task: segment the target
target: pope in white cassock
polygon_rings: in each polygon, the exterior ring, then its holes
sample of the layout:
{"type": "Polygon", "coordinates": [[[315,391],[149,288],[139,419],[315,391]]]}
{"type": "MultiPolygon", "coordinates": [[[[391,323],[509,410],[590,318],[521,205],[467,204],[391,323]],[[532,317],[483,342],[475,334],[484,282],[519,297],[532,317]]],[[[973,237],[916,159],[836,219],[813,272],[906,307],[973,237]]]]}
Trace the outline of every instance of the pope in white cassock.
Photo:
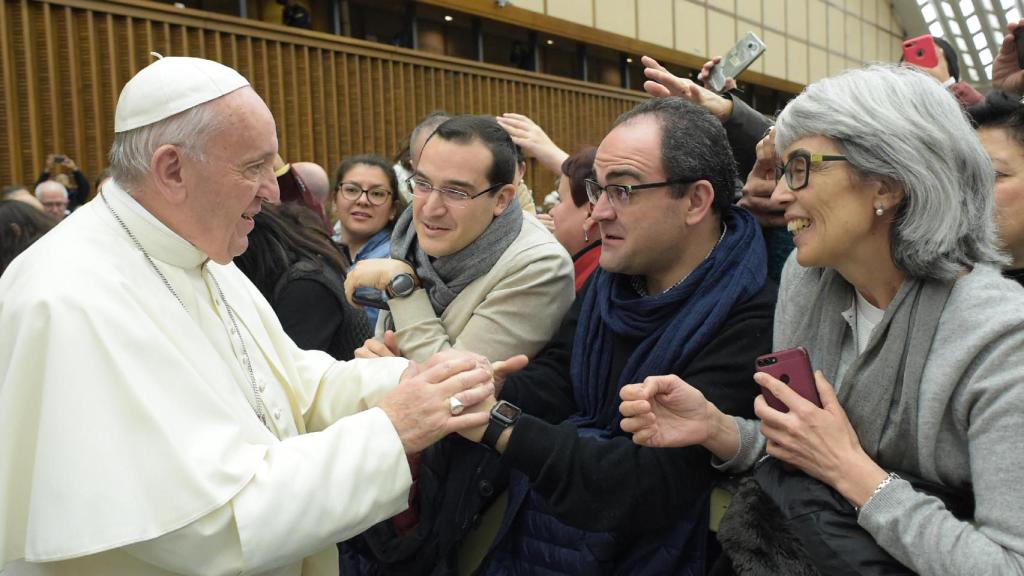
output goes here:
{"type": "Polygon", "coordinates": [[[123,88],[116,110],[115,139],[110,155],[114,179],[97,199],[77,211],[14,262],[0,280],[0,570],[3,574],[148,575],[183,574],[337,574],[336,543],[406,508],[411,479],[406,457],[451,432],[486,424],[487,412],[459,408],[476,404],[494,391],[490,367],[461,353],[448,353],[416,368],[396,358],[337,362],[324,353],[302,351],[287,337],[267,302],[231,261],[246,248],[253,215],[278,195],[272,163],[278,148],[275,124],[269,109],[241,75],[219,63],[193,58],[163,58],[141,71],[123,88]]]}

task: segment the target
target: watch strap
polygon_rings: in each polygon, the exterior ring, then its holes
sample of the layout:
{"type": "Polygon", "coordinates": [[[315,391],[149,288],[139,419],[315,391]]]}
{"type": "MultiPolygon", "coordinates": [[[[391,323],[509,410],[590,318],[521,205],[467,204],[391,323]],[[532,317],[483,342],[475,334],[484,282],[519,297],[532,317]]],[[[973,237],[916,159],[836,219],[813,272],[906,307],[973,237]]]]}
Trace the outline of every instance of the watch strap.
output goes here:
{"type": "Polygon", "coordinates": [[[496,445],[500,435],[510,426],[492,418],[489,422],[482,439],[481,442],[493,450],[497,450],[496,445]]]}

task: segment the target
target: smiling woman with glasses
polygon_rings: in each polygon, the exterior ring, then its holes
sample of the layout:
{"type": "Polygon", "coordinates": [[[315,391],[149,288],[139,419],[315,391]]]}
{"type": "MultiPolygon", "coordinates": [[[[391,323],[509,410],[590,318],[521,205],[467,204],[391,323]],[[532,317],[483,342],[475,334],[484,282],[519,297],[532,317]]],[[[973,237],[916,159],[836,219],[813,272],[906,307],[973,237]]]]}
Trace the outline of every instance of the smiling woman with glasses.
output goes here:
{"type": "MultiPolygon", "coordinates": [[[[335,189],[328,199],[327,209],[336,219],[334,240],[342,245],[352,263],[374,258],[385,258],[389,254],[391,234],[394,222],[406,207],[406,203],[401,194],[395,193],[398,188],[397,178],[391,164],[381,157],[370,155],[360,155],[347,158],[340,164],[335,173],[335,189]]],[[[379,311],[368,306],[365,310],[371,326],[375,326],[379,311]]]]}

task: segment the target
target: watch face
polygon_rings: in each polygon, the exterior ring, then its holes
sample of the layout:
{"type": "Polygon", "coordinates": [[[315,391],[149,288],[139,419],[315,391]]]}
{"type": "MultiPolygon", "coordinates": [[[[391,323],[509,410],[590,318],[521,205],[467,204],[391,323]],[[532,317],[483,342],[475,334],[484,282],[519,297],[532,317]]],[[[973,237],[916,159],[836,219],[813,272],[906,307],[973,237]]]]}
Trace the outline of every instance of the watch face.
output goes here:
{"type": "Polygon", "coordinates": [[[411,293],[415,288],[415,283],[410,274],[400,274],[395,276],[391,282],[391,292],[396,295],[405,296],[411,293]]]}
{"type": "Polygon", "coordinates": [[[517,420],[521,413],[521,409],[506,401],[501,401],[492,408],[492,416],[496,419],[503,421],[508,424],[514,423],[517,420]]]}

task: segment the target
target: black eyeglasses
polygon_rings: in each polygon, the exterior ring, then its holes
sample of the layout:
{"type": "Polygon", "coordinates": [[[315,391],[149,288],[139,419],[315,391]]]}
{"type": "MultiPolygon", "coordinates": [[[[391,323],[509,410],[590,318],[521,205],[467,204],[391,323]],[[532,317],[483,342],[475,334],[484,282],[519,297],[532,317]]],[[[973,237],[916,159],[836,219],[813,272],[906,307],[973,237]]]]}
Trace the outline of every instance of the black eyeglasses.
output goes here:
{"type": "Polygon", "coordinates": [[[356,201],[364,194],[366,194],[367,199],[370,204],[379,206],[385,204],[392,193],[390,190],[380,187],[376,187],[368,189],[364,189],[354,183],[346,182],[339,183],[338,190],[344,199],[351,201],[356,201]]]}
{"type": "Polygon", "coordinates": [[[591,204],[597,204],[602,194],[607,192],[610,201],[613,206],[624,206],[629,204],[631,197],[636,191],[661,187],[677,184],[684,184],[696,182],[698,180],[686,179],[677,179],[663,182],[633,185],[611,184],[602,187],[597,181],[590,179],[585,179],[585,185],[588,197],[591,204]]]}
{"type": "Polygon", "coordinates": [[[825,155],[804,150],[796,150],[785,164],[776,168],[776,180],[781,179],[784,175],[788,188],[793,191],[799,190],[807,186],[809,182],[810,166],[827,161],[848,161],[847,157],[840,155],[825,155]]]}
{"type": "Polygon", "coordinates": [[[413,176],[406,180],[414,196],[424,199],[428,197],[435,190],[439,192],[444,203],[449,206],[457,206],[499,189],[508,184],[504,183],[496,184],[482,191],[472,194],[454,188],[442,187],[435,187],[430,182],[425,179],[413,176]]]}

